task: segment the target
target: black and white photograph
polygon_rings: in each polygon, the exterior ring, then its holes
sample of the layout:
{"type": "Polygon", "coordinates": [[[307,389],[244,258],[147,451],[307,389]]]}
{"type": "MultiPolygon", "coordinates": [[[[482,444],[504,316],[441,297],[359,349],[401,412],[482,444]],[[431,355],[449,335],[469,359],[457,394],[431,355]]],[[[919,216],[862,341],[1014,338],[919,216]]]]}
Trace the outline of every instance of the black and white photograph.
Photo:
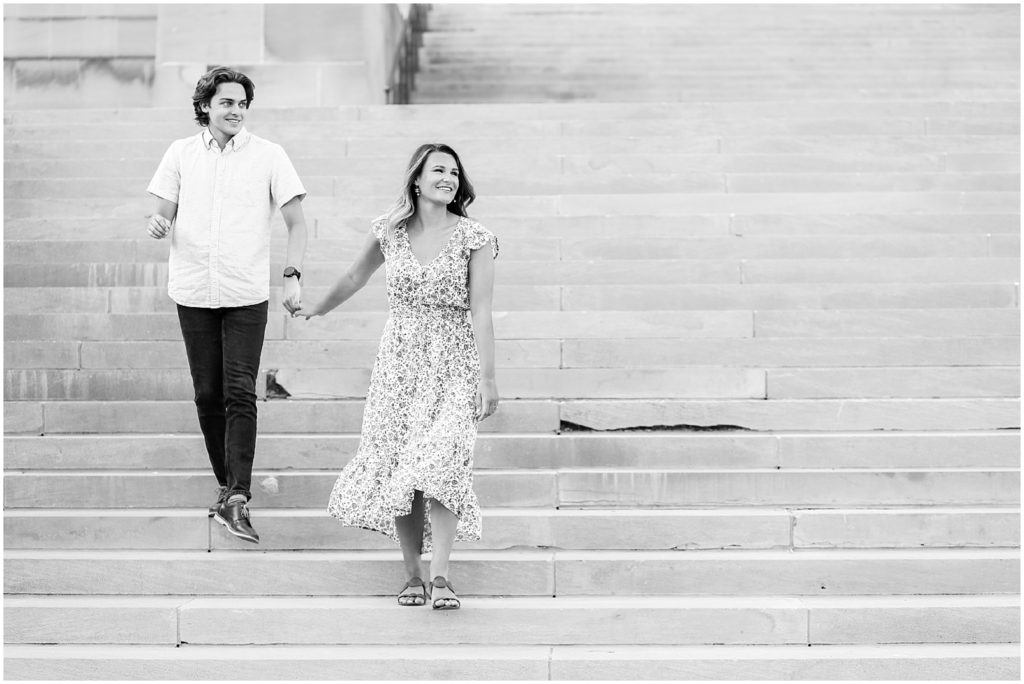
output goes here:
{"type": "Polygon", "coordinates": [[[4,680],[17,681],[694,681],[1020,681],[1021,4],[1017,2],[801,3],[797,2],[73,3],[3,3],[4,680]]]}

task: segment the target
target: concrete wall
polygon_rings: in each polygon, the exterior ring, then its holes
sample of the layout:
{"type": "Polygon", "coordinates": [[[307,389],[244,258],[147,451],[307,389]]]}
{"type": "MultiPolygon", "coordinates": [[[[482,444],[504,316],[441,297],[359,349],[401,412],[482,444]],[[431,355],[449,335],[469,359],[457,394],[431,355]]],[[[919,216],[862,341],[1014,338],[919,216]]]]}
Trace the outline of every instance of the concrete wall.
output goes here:
{"type": "Polygon", "coordinates": [[[45,5],[9,4],[4,6],[4,104],[7,109],[46,108],[175,106],[188,101],[196,81],[210,64],[226,64],[247,72],[257,85],[256,100],[263,106],[307,104],[311,106],[384,103],[390,58],[406,6],[390,4],[215,4],[45,5]]]}
{"type": "Polygon", "coordinates": [[[115,4],[54,5],[6,4],[4,8],[4,108],[61,107],[146,106],[151,103],[157,30],[157,5],[115,4]]]}

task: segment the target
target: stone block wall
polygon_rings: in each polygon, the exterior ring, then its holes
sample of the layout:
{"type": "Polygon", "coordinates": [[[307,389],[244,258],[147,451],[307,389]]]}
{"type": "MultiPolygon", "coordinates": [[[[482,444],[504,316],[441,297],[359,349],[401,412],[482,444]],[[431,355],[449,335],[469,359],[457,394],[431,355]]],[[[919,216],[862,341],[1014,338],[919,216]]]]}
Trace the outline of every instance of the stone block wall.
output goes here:
{"type": "Polygon", "coordinates": [[[4,108],[47,108],[129,106],[148,106],[151,102],[156,44],[158,6],[138,4],[5,4],[4,9],[4,63],[5,75],[4,108]]]}
{"type": "Polygon", "coordinates": [[[176,106],[189,97],[198,77],[212,64],[226,64],[247,72],[257,85],[257,99],[262,106],[324,106],[385,103],[388,65],[400,30],[405,6],[390,4],[220,4],[198,5],[115,4],[47,5],[9,4],[4,6],[4,104],[7,109],[176,106]]]}

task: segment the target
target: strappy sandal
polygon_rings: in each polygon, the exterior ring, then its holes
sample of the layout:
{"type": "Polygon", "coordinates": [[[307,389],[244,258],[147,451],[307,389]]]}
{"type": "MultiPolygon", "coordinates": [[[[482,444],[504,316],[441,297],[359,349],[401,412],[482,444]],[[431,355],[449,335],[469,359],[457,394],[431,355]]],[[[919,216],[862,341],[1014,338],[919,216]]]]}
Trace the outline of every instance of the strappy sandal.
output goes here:
{"type": "Polygon", "coordinates": [[[425,605],[429,596],[426,584],[418,577],[413,577],[402,587],[397,598],[399,605],[409,607],[415,607],[425,605]],[[414,591],[408,591],[406,590],[418,588],[422,589],[422,596],[414,591]]]}
{"type": "MultiPolygon", "coordinates": [[[[459,599],[453,595],[449,597],[440,597],[433,599],[432,606],[433,610],[454,610],[459,609],[461,604],[459,599]],[[454,602],[454,605],[451,605],[446,602],[454,602]]],[[[442,576],[436,576],[431,583],[431,588],[448,588],[454,594],[454,587],[442,576]]]]}

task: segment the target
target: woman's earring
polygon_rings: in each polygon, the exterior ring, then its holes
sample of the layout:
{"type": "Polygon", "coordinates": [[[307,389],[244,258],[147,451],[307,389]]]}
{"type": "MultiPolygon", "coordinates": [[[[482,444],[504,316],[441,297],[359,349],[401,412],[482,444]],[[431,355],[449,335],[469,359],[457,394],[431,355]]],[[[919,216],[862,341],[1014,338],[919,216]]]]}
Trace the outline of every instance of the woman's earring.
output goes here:
{"type": "Polygon", "coordinates": [[[414,189],[415,196],[419,197],[421,193],[420,189],[418,185],[416,185],[415,184],[414,189]]]}

